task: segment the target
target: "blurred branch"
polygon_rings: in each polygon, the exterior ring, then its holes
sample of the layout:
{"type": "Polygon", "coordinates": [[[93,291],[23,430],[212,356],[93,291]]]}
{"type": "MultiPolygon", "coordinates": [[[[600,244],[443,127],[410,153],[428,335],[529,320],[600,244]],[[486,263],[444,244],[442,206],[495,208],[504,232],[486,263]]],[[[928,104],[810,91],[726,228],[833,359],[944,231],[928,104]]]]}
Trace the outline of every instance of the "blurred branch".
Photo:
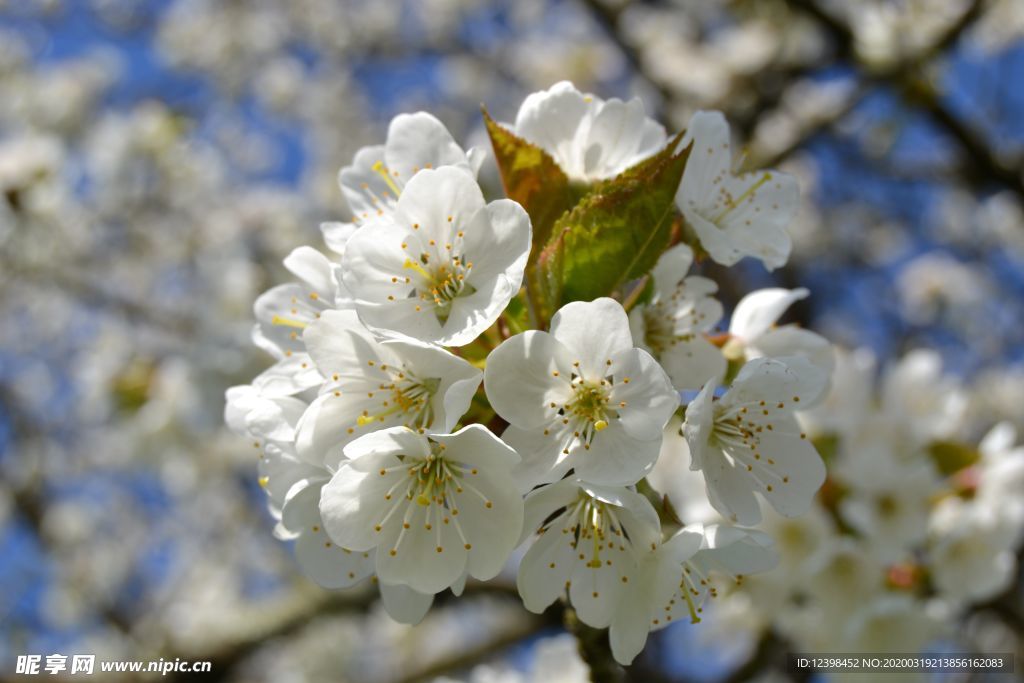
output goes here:
{"type": "Polygon", "coordinates": [[[907,106],[926,112],[938,126],[958,144],[964,156],[964,176],[973,187],[981,188],[993,181],[1012,190],[1020,197],[1024,198],[1024,179],[1021,168],[1010,167],[998,158],[981,135],[952,112],[942,100],[941,95],[923,73],[928,66],[956,44],[960,37],[981,14],[984,6],[983,0],[974,0],[960,18],[945,29],[928,47],[921,50],[913,57],[883,68],[878,68],[864,62],[856,48],[856,37],[851,28],[838,18],[823,9],[813,0],[788,0],[791,7],[816,21],[829,38],[838,58],[850,62],[866,75],[869,83],[891,86],[907,106]]]}
{"type": "Polygon", "coordinates": [[[627,7],[629,3],[623,3],[618,6],[614,7],[601,0],[579,0],[595,21],[604,31],[608,38],[619,50],[627,62],[632,71],[643,78],[657,93],[660,101],[657,107],[651,107],[649,114],[656,119],[663,119],[663,111],[674,99],[674,93],[663,83],[651,76],[645,66],[642,51],[627,40],[621,29],[620,22],[621,16],[627,7]]]}
{"type": "MultiPolygon", "coordinates": [[[[306,584],[278,604],[269,608],[265,605],[254,606],[250,614],[240,615],[235,621],[240,627],[219,640],[207,638],[199,646],[189,647],[181,644],[160,655],[167,661],[175,659],[212,662],[212,672],[194,676],[208,683],[213,680],[230,680],[237,665],[272,640],[296,634],[317,618],[347,614],[365,614],[379,599],[375,587],[367,586],[362,591],[328,592],[310,583],[306,584]]],[[[517,596],[515,587],[495,582],[486,583],[471,582],[466,587],[463,596],[481,595],[517,596]]],[[[169,680],[182,681],[192,680],[193,674],[180,673],[171,676],[169,680]]],[[[443,604],[453,597],[448,592],[438,596],[434,605],[443,604]]],[[[518,635],[512,642],[522,639],[526,635],[518,635]]],[[[440,670],[451,670],[452,665],[440,670]]]]}
{"type": "Polygon", "coordinates": [[[467,669],[493,658],[502,651],[524,640],[537,635],[551,626],[545,618],[531,615],[531,619],[524,624],[500,633],[492,639],[477,646],[465,650],[454,656],[440,660],[402,677],[395,679],[392,683],[417,683],[421,681],[430,681],[443,674],[467,669]]]}
{"type": "MultiPolygon", "coordinates": [[[[45,525],[46,502],[43,496],[41,478],[37,472],[33,472],[27,481],[12,485],[6,491],[16,515],[26,524],[40,544],[52,556],[53,540],[45,525]]],[[[6,386],[0,383],[0,409],[7,417],[11,424],[13,435],[12,443],[24,443],[30,439],[42,437],[45,431],[36,424],[34,419],[19,407],[16,397],[12,395],[6,386]]],[[[122,634],[130,637],[132,634],[131,621],[113,605],[105,601],[98,604],[98,616],[109,625],[122,634]]]]}
{"type": "Polygon", "coordinates": [[[623,669],[613,658],[610,647],[608,629],[596,629],[581,622],[572,608],[565,607],[563,618],[566,630],[573,634],[577,641],[579,654],[590,670],[592,683],[622,683],[625,679],[625,673],[623,669]]]}
{"type": "Polygon", "coordinates": [[[20,280],[61,289],[82,303],[116,311],[130,321],[145,324],[186,338],[195,332],[195,320],[171,312],[159,311],[150,306],[128,298],[116,295],[90,282],[86,278],[63,272],[46,272],[33,268],[25,268],[4,260],[1,264],[5,273],[14,276],[20,280]]]}

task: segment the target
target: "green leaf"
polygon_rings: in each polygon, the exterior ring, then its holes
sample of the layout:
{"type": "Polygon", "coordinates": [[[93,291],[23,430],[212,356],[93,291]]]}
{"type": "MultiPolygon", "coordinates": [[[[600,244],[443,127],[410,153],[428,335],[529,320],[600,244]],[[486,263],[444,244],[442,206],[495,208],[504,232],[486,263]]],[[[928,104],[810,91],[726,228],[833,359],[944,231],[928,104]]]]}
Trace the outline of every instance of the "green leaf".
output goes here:
{"type": "Polygon", "coordinates": [[[839,450],[839,435],[834,433],[825,433],[813,437],[811,441],[812,444],[826,465],[832,465],[839,450]]]}
{"type": "Polygon", "coordinates": [[[954,441],[937,441],[929,444],[928,451],[939,472],[948,476],[974,464],[980,459],[980,454],[975,448],[968,444],[954,441]]]}
{"type": "Polygon", "coordinates": [[[530,257],[530,263],[534,263],[541,246],[548,241],[552,227],[556,220],[572,207],[578,199],[570,185],[570,181],[549,154],[539,147],[522,139],[493,120],[487,111],[482,109],[486,127],[491,140],[506,196],[522,205],[530,217],[532,225],[534,250],[530,257]]]}
{"type": "Polygon", "coordinates": [[[681,139],[681,132],[659,153],[610,180],[600,183],[569,212],[556,221],[551,237],[537,259],[546,307],[550,311],[569,301],[590,300],[619,291],[626,282],[641,277],[650,271],[669,244],[678,213],[675,204],[675,198],[690,151],[690,147],[673,154],[681,139]]]}

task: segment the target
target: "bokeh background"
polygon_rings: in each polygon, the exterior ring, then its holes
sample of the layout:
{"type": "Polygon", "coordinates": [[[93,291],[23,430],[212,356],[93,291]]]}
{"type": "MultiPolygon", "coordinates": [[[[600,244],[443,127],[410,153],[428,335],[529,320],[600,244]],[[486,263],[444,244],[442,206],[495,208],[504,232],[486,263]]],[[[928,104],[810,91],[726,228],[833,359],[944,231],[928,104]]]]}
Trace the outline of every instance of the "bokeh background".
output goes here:
{"type": "MultiPolygon", "coordinates": [[[[223,389],[248,380],[269,362],[249,344],[252,302],[261,291],[286,279],[280,259],[298,244],[321,245],[318,224],[347,216],[334,177],[360,146],[380,141],[393,114],[428,108],[464,142],[487,146],[478,107],[510,121],[524,95],[565,78],[602,96],[643,96],[649,112],[677,131],[698,108],[724,110],[751,166],[777,166],[800,177],[805,203],[793,228],[794,254],[788,266],[769,275],[758,263],[716,272],[726,305],[758,285],[808,286],[813,294],[791,316],[847,347],[869,346],[884,364],[915,347],[933,347],[970,395],[976,433],[1002,419],[1024,428],[1024,9],[1021,0],[492,0],[0,0],[0,680],[11,678],[17,653],[92,652],[109,659],[209,659],[214,668],[205,681],[406,681],[446,674],[505,682],[551,654],[558,624],[523,613],[510,581],[440,605],[418,630],[392,624],[368,592],[328,593],[301,576],[287,546],[273,539],[252,448],[222,427],[223,389]],[[482,662],[498,669],[465,673],[482,662]]],[[[708,640],[682,625],[659,634],[636,669],[636,680],[741,680],[760,673],[757,643],[708,640]]],[[[1019,635],[1021,598],[1017,588],[992,610],[1019,635]]],[[[485,165],[484,183],[498,193],[495,169],[485,165]]]]}

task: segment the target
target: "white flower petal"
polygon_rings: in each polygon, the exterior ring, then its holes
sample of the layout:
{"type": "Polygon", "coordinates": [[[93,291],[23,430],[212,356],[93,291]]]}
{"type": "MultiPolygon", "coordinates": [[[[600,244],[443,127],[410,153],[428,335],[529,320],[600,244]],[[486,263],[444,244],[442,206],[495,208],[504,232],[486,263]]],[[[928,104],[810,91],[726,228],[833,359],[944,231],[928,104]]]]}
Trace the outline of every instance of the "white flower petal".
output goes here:
{"type": "Polygon", "coordinates": [[[324,588],[333,589],[350,588],[373,574],[374,562],[372,553],[351,551],[343,548],[334,543],[322,531],[318,533],[303,533],[296,539],[295,550],[296,558],[305,575],[324,588]]]}
{"type": "Polygon", "coordinates": [[[517,587],[525,607],[532,612],[541,613],[565,591],[565,584],[572,572],[577,555],[577,551],[570,542],[571,528],[572,521],[566,514],[552,521],[548,530],[539,536],[523,557],[517,577],[517,587]]]}
{"type": "Polygon", "coordinates": [[[472,254],[472,271],[469,277],[470,282],[485,282],[490,279],[502,277],[508,281],[514,290],[518,291],[531,247],[532,230],[529,216],[521,205],[509,199],[499,199],[488,204],[465,226],[462,244],[466,253],[472,254]]]}
{"type": "Polygon", "coordinates": [[[417,592],[407,586],[381,583],[379,586],[383,605],[388,614],[396,621],[404,624],[415,625],[422,621],[434,600],[434,594],[425,594],[417,592]]]}
{"type": "Polygon", "coordinates": [[[555,512],[575,502],[579,497],[579,483],[572,479],[566,479],[534,490],[527,495],[525,503],[525,513],[523,525],[525,537],[537,532],[542,523],[555,512]]]}
{"type": "Polygon", "coordinates": [[[809,509],[816,493],[825,480],[825,467],[813,445],[809,441],[791,433],[773,432],[761,432],[759,451],[761,458],[755,462],[747,458],[747,462],[754,466],[754,473],[758,474],[758,480],[763,483],[759,490],[777,512],[786,517],[796,517],[805,514],[809,509]]]}
{"type": "Polygon", "coordinates": [[[683,431],[691,453],[691,459],[690,470],[697,470],[702,469],[704,465],[713,455],[708,453],[710,449],[709,442],[712,432],[714,419],[713,408],[714,391],[717,384],[716,379],[710,379],[695,398],[687,405],[683,427],[683,431]]]}
{"type": "Polygon", "coordinates": [[[399,225],[408,227],[418,225],[424,240],[432,238],[439,242],[446,241],[453,227],[471,226],[476,213],[486,206],[481,189],[471,175],[462,170],[450,167],[443,167],[418,173],[405,187],[400,198],[396,212],[396,220],[399,225]]]}
{"type": "Polygon", "coordinates": [[[321,222],[320,228],[324,241],[328,248],[337,254],[343,255],[348,240],[358,227],[354,222],[332,222],[321,222]]]}
{"type": "Polygon", "coordinates": [[[347,375],[353,368],[361,368],[369,359],[379,363],[381,359],[375,347],[375,340],[368,330],[360,322],[356,313],[350,310],[342,311],[329,310],[323,312],[320,318],[311,323],[303,333],[303,341],[311,357],[324,376],[329,377],[335,373],[343,373],[347,375]]]}
{"type": "Polygon", "coordinates": [[[626,431],[619,421],[612,421],[604,430],[594,436],[589,451],[582,448],[576,448],[566,462],[575,469],[576,475],[584,481],[605,485],[631,485],[643,478],[653,467],[660,451],[661,439],[661,431],[659,427],[653,440],[640,441],[626,431]]]}
{"type": "Polygon", "coordinates": [[[405,427],[397,426],[371,432],[348,444],[345,449],[345,457],[354,461],[373,455],[409,455],[420,460],[430,455],[429,443],[414,430],[405,427]]]}
{"type": "Polygon", "coordinates": [[[759,355],[773,357],[802,356],[806,358],[823,373],[830,378],[835,367],[835,353],[832,345],[828,340],[814,332],[791,325],[773,329],[760,336],[755,347],[748,349],[748,354],[753,350],[759,355]]]}
{"type": "Polygon", "coordinates": [[[429,113],[421,111],[411,114],[400,114],[392,119],[388,131],[384,159],[388,172],[400,183],[407,183],[420,169],[445,166],[458,166],[468,171],[467,155],[457,143],[442,122],[429,113]]]}
{"type": "Polygon", "coordinates": [[[599,107],[591,122],[583,149],[584,173],[589,177],[613,177],[626,168],[632,165],[645,130],[643,125],[645,117],[643,104],[637,97],[627,102],[617,99],[609,100],[599,107]]]}
{"type": "Polygon", "coordinates": [[[625,402],[625,406],[618,409],[618,421],[629,435],[640,440],[660,439],[661,432],[671,416],[679,406],[679,397],[662,367],[646,352],[636,348],[614,355],[612,367],[614,380],[610,394],[610,405],[614,408],[625,402]],[[628,384],[623,380],[630,379],[628,384]]]}
{"type": "Polygon", "coordinates": [[[358,419],[366,409],[372,406],[363,394],[342,393],[340,397],[328,392],[316,398],[304,412],[296,428],[295,435],[296,450],[301,459],[310,464],[319,466],[334,467],[342,457],[342,452],[347,443],[357,438],[367,430],[391,425],[374,423],[364,428],[359,428],[358,419]]]}
{"type": "Polygon", "coordinates": [[[723,378],[728,365],[720,349],[712,344],[703,336],[698,334],[662,352],[659,359],[661,365],[670,378],[674,388],[681,390],[691,390],[701,387],[710,380],[717,382],[723,378]]]}
{"type": "Polygon", "coordinates": [[[390,211],[397,199],[394,191],[384,179],[381,174],[374,170],[375,165],[384,161],[385,152],[383,144],[361,148],[356,154],[352,165],[342,168],[338,175],[339,186],[357,223],[364,221],[378,215],[378,212],[390,211]]]}
{"type": "Polygon", "coordinates": [[[679,190],[680,207],[685,211],[690,201],[698,205],[716,193],[716,179],[730,174],[732,164],[729,125],[720,111],[698,111],[691,118],[681,145],[682,149],[693,143],[690,155],[679,190]]]}
{"type": "Polygon", "coordinates": [[[315,249],[307,246],[302,246],[293,250],[283,261],[284,266],[294,275],[320,297],[330,302],[334,300],[337,287],[333,276],[334,272],[333,265],[325,256],[315,249]]]}
{"type": "MultiPolygon", "coordinates": [[[[634,578],[636,567],[635,559],[628,550],[617,544],[614,548],[605,550],[600,567],[591,567],[586,560],[580,560],[578,555],[570,579],[569,596],[577,615],[582,622],[596,628],[605,628],[610,624],[626,584],[634,578]]],[[[580,548],[580,552],[586,552],[586,548],[580,548]]]]}
{"type": "Polygon", "coordinates": [[[530,94],[525,98],[518,111],[515,124],[516,134],[540,146],[559,160],[571,154],[570,149],[582,121],[590,108],[584,97],[569,81],[563,81],[552,86],[549,90],[530,94]]]}
{"type": "Polygon", "coordinates": [[[573,302],[565,305],[553,316],[550,326],[551,334],[567,348],[573,361],[579,361],[582,374],[589,379],[603,377],[605,370],[605,362],[617,353],[634,347],[627,316],[620,303],[604,296],[591,302],[573,302]]]}
{"type": "Polygon", "coordinates": [[[258,322],[257,331],[254,331],[254,341],[258,346],[279,359],[284,358],[293,353],[301,353],[305,351],[301,341],[302,328],[315,320],[317,313],[324,307],[310,299],[308,290],[296,282],[273,287],[259,296],[254,305],[254,314],[258,322]]]}
{"type": "Polygon", "coordinates": [[[761,511],[753,492],[753,482],[749,476],[745,466],[728,459],[717,453],[708,455],[701,470],[704,474],[709,501],[715,509],[727,519],[746,526],[755,525],[761,521],[761,511]]]}
{"type": "Polygon", "coordinates": [[[733,175],[730,167],[732,163],[728,124],[720,112],[698,112],[692,117],[683,146],[693,142],[693,147],[676,199],[688,223],[697,234],[703,247],[715,261],[725,265],[733,265],[745,256],[752,256],[761,260],[769,270],[785,264],[791,248],[791,241],[785,229],[796,213],[799,202],[798,185],[793,177],[775,171],[733,175]]]}
{"type": "Polygon", "coordinates": [[[572,360],[568,350],[549,333],[531,330],[506,340],[489,354],[485,369],[484,383],[488,398],[497,413],[509,422],[524,429],[531,429],[552,421],[558,409],[572,398],[570,379],[573,371],[572,360]]]}
{"type": "Polygon", "coordinates": [[[779,559],[772,537],[760,531],[719,525],[712,525],[705,528],[706,547],[700,553],[700,563],[711,570],[721,571],[733,577],[769,571],[777,566],[779,559]]]}
{"type": "Polygon", "coordinates": [[[819,398],[827,386],[828,376],[808,360],[797,355],[778,358],[759,358],[746,363],[737,375],[732,387],[722,399],[733,405],[748,403],[759,404],[762,400],[771,403],[770,410],[777,401],[787,405],[791,411],[810,404],[819,398]]]}
{"type": "Polygon", "coordinates": [[[805,298],[810,294],[806,288],[798,288],[790,290],[779,288],[766,288],[751,293],[743,297],[737,305],[730,320],[729,333],[749,343],[753,343],[772,328],[791,305],[797,301],[805,298]]]}
{"type": "Polygon", "coordinates": [[[411,514],[407,516],[409,528],[404,530],[400,525],[392,525],[382,537],[377,555],[376,566],[380,580],[386,583],[401,583],[420,593],[437,593],[447,588],[459,579],[466,565],[467,552],[452,523],[444,523],[441,510],[435,505],[422,506],[412,502],[407,506],[411,514]]]}
{"type": "Polygon", "coordinates": [[[327,484],[323,486],[320,504],[320,513],[326,529],[333,541],[346,548],[359,551],[369,550],[379,544],[381,532],[376,530],[391,508],[404,493],[401,482],[409,478],[405,469],[395,467],[400,463],[395,456],[371,454],[353,461],[345,461],[327,484]],[[390,501],[385,497],[390,491],[394,491],[390,501]],[[379,475],[381,470],[387,471],[384,476],[379,475]]]}
{"type": "Polygon", "coordinates": [[[683,281],[693,262],[693,251],[686,243],[680,243],[663,252],[651,274],[656,293],[662,299],[670,299],[674,293],[678,284],[683,281]]]}
{"type": "Polygon", "coordinates": [[[269,398],[295,395],[322,383],[323,379],[310,357],[306,354],[302,353],[283,358],[262,372],[253,379],[253,387],[261,394],[269,398]]]}
{"type": "Polygon", "coordinates": [[[522,459],[519,465],[512,472],[519,491],[526,492],[539,485],[559,481],[571,467],[571,462],[563,451],[573,440],[572,430],[557,421],[557,425],[552,425],[547,435],[542,428],[524,430],[510,425],[502,435],[502,439],[519,453],[522,459]]]}

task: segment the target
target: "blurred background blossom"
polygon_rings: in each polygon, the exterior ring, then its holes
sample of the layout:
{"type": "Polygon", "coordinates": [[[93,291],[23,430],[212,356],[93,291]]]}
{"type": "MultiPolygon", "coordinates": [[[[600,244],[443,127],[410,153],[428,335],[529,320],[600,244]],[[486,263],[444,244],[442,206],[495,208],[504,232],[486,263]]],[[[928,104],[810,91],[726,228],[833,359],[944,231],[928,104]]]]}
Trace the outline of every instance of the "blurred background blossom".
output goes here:
{"type": "MultiPolygon", "coordinates": [[[[708,266],[728,306],[754,286],[808,286],[814,295],[794,307],[790,318],[849,348],[867,347],[885,368],[916,347],[936,349],[948,378],[913,390],[955,392],[964,402],[954,426],[960,439],[976,440],[1000,420],[1024,429],[1024,47],[1024,4],[1016,0],[714,0],[696,3],[679,0],[0,0],[0,553],[0,680],[8,677],[17,653],[94,652],[105,658],[213,660],[213,681],[407,681],[444,676],[469,681],[586,680],[556,622],[521,611],[511,575],[487,586],[469,586],[467,600],[439,605],[416,630],[392,624],[368,592],[326,593],[298,574],[288,548],[273,539],[256,477],[256,452],[222,427],[223,391],[253,375],[268,362],[249,343],[254,298],[285,277],[280,259],[300,243],[320,244],[319,222],[347,217],[335,175],[360,146],[381,140],[392,115],[429,108],[463,141],[486,145],[479,106],[508,121],[525,94],[565,78],[603,96],[641,96],[654,114],[676,131],[700,108],[724,110],[751,167],[778,166],[800,177],[805,205],[792,231],[795,253],[786,267],[770,274],[754,262],[729,271],[708,266]]],[[[770,674],[742,598],[730,599],[709,620],[728,629],[738,613],[747,628],[731,642],[682,626],[662,631],[631,673],[638,680],[740,680],[770,674]]],[[[969,637],[1020,652],[1023,620],[1018,576],[1008,593],[972,613],[969,637]]],[[[496,169],[487,164],[480,177],[498,194],[496,169]]]]}

